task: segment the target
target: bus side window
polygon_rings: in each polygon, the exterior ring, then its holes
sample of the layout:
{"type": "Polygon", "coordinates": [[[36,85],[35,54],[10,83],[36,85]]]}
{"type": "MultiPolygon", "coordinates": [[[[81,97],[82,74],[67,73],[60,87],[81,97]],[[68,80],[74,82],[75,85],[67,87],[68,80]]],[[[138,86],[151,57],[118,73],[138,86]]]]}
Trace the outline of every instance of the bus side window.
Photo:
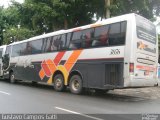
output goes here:
{"type": "Polygon", "coordinates": [[[7,46],[6,49],[5,54],[9,54],[7,55],[11,54],[11,46],[7,46]]]}
{"type": "Polygon", "coordinates": [[[123,22],[121,22],[121,33],[120,42],[121,44],[125,44],[126,34],[126,28],[127,22],[125,21],[123,22]]]}
{"type": "Polygon", "coordinates": [[[48,37],[50,38],[45,38],[44,43],[44,48],[45,52],[50,52],[54,51],[53,44],[52,45],[53,39],[53,37],[48,37]]]}
{"type": "Polygon", "coordinates": [[[0,60],[3,56],[2,57],[3,52],[3,48],[0,48],[0,60]]]}
{"type": "Polygon", "coordinates": [[[59,50],[60,50],[61,44],[61,36],[59,34],[58,36],[54,36],[52,43],[53,50],[56,50],[54,51],[59,50]]]}
{"type": "Polygon", "coordinates": [[[59,50],[60,50],[60,48],[61,36],[59,35],[55,36],[53,36],[45,39],[46,44],[45,51],[46,52],[53,52],[59,50]]]}
{"type": "Polygon", "coordinates": [[[20,46],[21,46],[20,50],[20,54],[21,56],[26,55],[26,50],[25,52],[26,44],[27,43],[21,43],[20,46]]]}
{"type": "Polygon", "coordinates": [[[66,49],[70,48],[69,47],[70,41],[71,41],[72,33],[67,33],[66,36],[66,49]]]}
{"type": "Polygon", "coordinates": [[[94,37],[94,39],[92,43],[92,47],[101,46],[108,46],[109,45],[108,38],[109,25],[104,25],[106,26],[103,26],[95,28],[94,37]]]}
{"type": "Polygon", "coordinates": [[[61,44],[60,42],[61,50],[67,49],[66,48],[66,38],[67,40],[66,34],[62,34],[61,37],[61,44]]]}
{"type": "Polygon", "coordinates": [[[46,51],[47,43],[47,38],[43,38],[42,41],[42,45],[41,49],[42,53],[48,52],[46,51]]]}
{"type": "Polygon", "coordinates": [[[88,48],[92,46],[92,42],[94,30],[93,28],[89,29],[86,29],[82,31],[82,44],[83,48],[88,48]]]}
{"type": "Polygon", "coordinates": [[[42,53],[41,49],[42,45],[42,39],[37,39],[39,40],[35,40],[31,42],[31,45],[32,49],[31,47],[32,51],[31,49],[32,54],[37,54],[42,53]]]}
{"type": "Polygon", "coordinates": [[[31,42],[27,42],[25,51],[26,53],[26,55],[32,54],[32,49],[31,42]]]}
{"type": "Polygon", "coordinates": [[[119,45],[119,39],[121,35],[120,24],[121,23],[115,23],[110,25],[109,38],[109,43],[111,46],[114,45],[119,45]]]}
{"type": "Polygon", "coordinates": [[[82,48],[82,37],[81,39],[82,35],[82,32],[80,31],[75,31],[77,32],[72,32],[72,35],[69,47],[69,49],[77,49],[82,48]]]}
{"type": "Polygon", "coordinates": [[[126,28],[127,22],[126,21],[122,21],[124,22],[114,23],[110,25],[109,36],[109,45],[113,46],[114,45],[124,45],[125,43],[126,32],[126,28]]]}
{"type": "Polygon", "coordinates": [[[20,56],[21,44],[15,44],[17,45],[13,45],[12,50],[12,57],[15,57],[20,56]]]}

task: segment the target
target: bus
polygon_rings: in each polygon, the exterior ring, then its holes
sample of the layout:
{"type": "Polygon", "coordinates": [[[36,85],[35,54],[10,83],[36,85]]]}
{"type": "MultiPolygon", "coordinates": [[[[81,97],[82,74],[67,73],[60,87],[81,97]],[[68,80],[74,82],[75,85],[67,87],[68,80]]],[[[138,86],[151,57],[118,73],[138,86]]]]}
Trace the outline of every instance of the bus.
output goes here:
{"type": "Polygon", "coordinates": [[[152,86],[157,85],[157,79],[156,72],[158,61],[158,40],[156,32],[156,28],[154,24],[145,18],[136,14],[132,13],[124,15],[111,18],[91,24],[66,30],[62,30],[38,36],[22,41],[13,43],[7,46],[6,51],[4,57],[4,74],[6,78],[9,78],[11,83],[13,83],[17,80],[21,80],[39,82],[43,82],[54,86],[55,91],[62,91],[69,87],[70,91],[75,94],[80,94],[85,88],[90,89],[95,89],[95,91],[104,91],[123,88],[141,87],[152,86]]]}
{"type": "Polygon", "coordinates": [[[3,59],[4,53],[5,55],[6,45],[2,45],[4,46],[0,46],[0,77],[3,78],[3,60],[2,62],[3,59]]]}

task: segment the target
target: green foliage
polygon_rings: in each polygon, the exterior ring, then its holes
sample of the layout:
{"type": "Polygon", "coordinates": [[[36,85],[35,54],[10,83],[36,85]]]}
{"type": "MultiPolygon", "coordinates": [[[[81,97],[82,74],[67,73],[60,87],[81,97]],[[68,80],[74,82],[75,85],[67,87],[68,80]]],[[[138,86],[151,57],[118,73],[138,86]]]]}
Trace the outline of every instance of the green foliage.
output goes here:
{"type": "Polygon", "coordinates": [[[93,17],[93,13],[90,12],[92,8],[88,7],[90,3],[89,0],[46,0],[48,1],[42,0],[27,0],[22,4],[21,9],[22,9],[21,14],[22,15],[24,19],[22,21],[25,23],[29,24],[31,28],[37,31],[37,33],[41,33],[40,34],[44,32],[44,30],[45,28],[48,33],[49,32],[61,29],[79,26],[91,23],[92,17],[93,17]]]}
{"type": "Polygon", "coordinates": [[[3,31],[6,23],[4,14],[3,7],[0,7],[0,46],[2,44],[3,40],[3,31]]]}
{"type": "Polygon", "coordinates": [[[12,42],[15,41],[19,41],[24,40],[28,38],[33,37],[35,33],[32,31],[26,28],[19,28],[15,27],[11,27],[7,29],[4,33],[4,38],[5,40],[3,44],[9,44],[12,40],[12,42]]]}
{"type": "Polygon", "coordinates": [[[5,20],[7,24],[5,25],[8,25],[4,27],[6,27],[20,24],[20,20],[19,17],[20,19],[18,8],[16,6],[12,6],[8,8],[3,10],[4,14],[5,20]]]}
{"type": "Polygon", "coordinates": [[[4,43],[9,43],[11,37],[15,36],[18,40],[22,40],[30,37],[31,36],[42,34],[45,32],[50,32],[55,31],[61,29],[68,29],[74,27],[85,25],[93,22],[93,18],[96,16],[97,19],[102,18],[100,19],[105,18],[106,13],[106,9],[109,9],[111,13],[111,17],[119,15],[133,12],[141,15],[149,19],[153,19],[155,15],[160,16],[160,1],[158,0],[109,0],[111,1],[111,5],[110,6],[106,6],[105,4],[105,0],[25,0],[23,4],[18,3],[14,1],[12,1],[12,5],[6,9],[2,7],[0,7],[0,36],[2,36],[3,35],[3,31],[5,28],[6,32],[4,33],[4,43]],[[21,29],[17,29],[17,25],[21,25],[21,29]]]}
{"type": "Polygon", "coordinates": [[[0,6],[0,30],[1,30],[5,27],[5,23],[6,23],[4,14],[3,7],[0,6]]]}
{"type": "Polygon", "coordinates": [[[95,1],[93,0],[96,4],[94,4],[98,7],[95,7],[98,14],[98,17],[105,18],[105,13],[107,8],[109,8],[111,13],[111,17],[114,16],[130,13],[136,13],[141,15],[149,19],[153,19],[154,17],[154,15],[160,16],[160,1],[158,0],[110,0],[111,4],[110,6],[105,6],[105,2],[104,1],[106,0],[101,0],[101,2],[100,2],[96,0],[95,1]]]}

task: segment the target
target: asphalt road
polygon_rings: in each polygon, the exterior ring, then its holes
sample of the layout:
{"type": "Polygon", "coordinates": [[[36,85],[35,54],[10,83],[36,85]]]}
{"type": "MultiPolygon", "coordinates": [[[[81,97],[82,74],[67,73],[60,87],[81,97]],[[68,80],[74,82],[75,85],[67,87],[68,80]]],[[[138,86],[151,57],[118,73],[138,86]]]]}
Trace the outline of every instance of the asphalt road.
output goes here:
{"type": "MultiPolygon", "coordinates": [[[[94,120],[104,120],[108,117],[108,119],[112,116],[104,116],[107,114],[119,114],[113,116],[116,117],[126,119],[133,119],[135,120],[135,118],[130,116],[124,115],[119,115],[120,114],[132,114],[159,113],[160,115],[160,100],[159,98],[155,99],[151,99],[137,96],[131,96],[115,94],[115,93],[111,91],[105,95],[97,95],[93,93],[87,93],[83,95],[74,95],[69,92],[70,91],[62,92],[57,92],[51,87],[53,86],[44,85],[40,84],[34,85],[30,83],[23,82],[19,82],[15,84],[11,84],[3,80],[0,80],[0,113],[16,113],[39,114],[43,113],[52,114],[72,114],[72,116],[69,116],[78,119],[78,117],[73,117],[73,115],[77,115],[84,118],[94,120]]],[[[67,120],[66,117],[62,117],[66,120],[67,120]]]]}

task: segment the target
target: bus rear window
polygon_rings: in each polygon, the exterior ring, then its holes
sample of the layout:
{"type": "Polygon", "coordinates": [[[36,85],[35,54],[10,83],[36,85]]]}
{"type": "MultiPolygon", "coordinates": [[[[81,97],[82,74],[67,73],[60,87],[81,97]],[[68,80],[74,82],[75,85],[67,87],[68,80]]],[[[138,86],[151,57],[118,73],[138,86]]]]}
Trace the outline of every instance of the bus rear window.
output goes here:
{"type": "Polygon", "coordinates": [[[154,44],[156,44],[156,28],[154,24],[153,24],[148,20],[140,16],[136,15],[136,23],[137,33],[137,37],[140,39],[145,40],[154,44]]]}

